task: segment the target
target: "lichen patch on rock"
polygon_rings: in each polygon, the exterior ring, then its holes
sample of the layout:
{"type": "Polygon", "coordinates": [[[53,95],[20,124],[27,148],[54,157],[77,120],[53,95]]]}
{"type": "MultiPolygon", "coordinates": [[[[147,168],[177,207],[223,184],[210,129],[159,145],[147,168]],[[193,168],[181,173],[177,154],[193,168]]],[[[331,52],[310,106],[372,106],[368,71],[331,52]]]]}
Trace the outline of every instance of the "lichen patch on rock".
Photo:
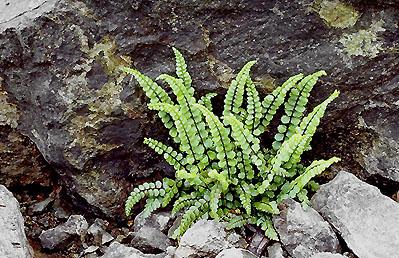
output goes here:
{"type": "Polygon", "coordinates": [[[315,1],[314,5],[316,10],[320,16],[326,23],[330,27],[342,29],[349,28],[355,25],[361,14],[353,7],[349,4],[336,0],[324,0],[322,1],[315,1]]]}
{"type": "Polygon", "coordinates": [[[8,125],[13,128],[17,128],[19,116],[18,111],[16,105],[9,103],[7,95],[7,92],[6,92],[2,90],[1,81],[2,80],[0,77],[0,125],[8,125]]]}
{"type": "Polygon", "coordinates": [[[343,45],[345,53],[349,56],[362,56],[369,57],[373,58],[377,56],[383,48],[383,42],[379,39],[377,34],[386,30],[383,27],[384,23],[383,19],[378,21],[374,21],[368,29],[362,29],[354,33],[347,34],[343,35],[339,42],[343,45]]]}
{"type": "Polygon", "coordinates": [[[123,113],[129,108],[121,103],[120,94],[122,90],[121,82],[123,78],[119,73],[120,68],[130,64],[130,59],[127,57],[120,57],[115,54],[115,43],[107,37],[101,42],[95,44],[92,48],[88,48],[86,37],[78,31],[82,44],[82,49],[87,55],[86,63],[80,67],[84,70],[80,74],[67,79],[72,87],[80,85],[86,91],[89,98],[86,96],[76,100],[72,103],[68,113],[71,117],[70,124],[68,130],[74,139],[66,151],[65,157],[80,170],[85,162],[96,155],[106,153],[120,146],[118,145],[100,143],[97,138],[97,131],[105,124],[114,120],[113,113],[123,113]],[[109,77],[105,83],[101,85],[101,79],[93,79],[94,83],[100,83],[100,85],[93,85],[93,87],[98,87],[98,90],[89,87],[88,77],[96,62],[101,63],[102,68],[109,77]],[[87,107],[88,113],[79,116],[75,111],[83,106],[87,107]],[[76,153],[73,151],[77,145],[81,151],[76,153]]]}

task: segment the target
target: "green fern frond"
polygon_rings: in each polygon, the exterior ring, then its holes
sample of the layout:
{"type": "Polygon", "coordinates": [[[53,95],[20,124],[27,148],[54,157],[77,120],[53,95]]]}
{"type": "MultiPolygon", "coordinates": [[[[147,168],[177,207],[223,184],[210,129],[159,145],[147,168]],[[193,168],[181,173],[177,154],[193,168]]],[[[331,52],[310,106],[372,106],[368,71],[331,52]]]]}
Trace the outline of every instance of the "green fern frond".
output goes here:
{"type": "Polygon", "coordinates": [[[173,216],[183,209],[187,207],[188,207],[192,206],[195,202],[199,200],[199,199],[196,195],[188,194],[184,194],[184,195],[178,198],[175,202],[173,206],[172,213],[173,216]]]}
{"type": "Polygon", "coordinates": [[[253,164],[257,166],[261,173],[266,173],[266,168],[264,158],[260,150],[260,141],[258,138],[254,137],[248,129],[244,128],[244,125],[237,119],[231,115],[227,115],[229,116],[224,116],[224,120],[226,124],[230,125],[232,130],[232,136],[236,142],[237,145],[240,146],[244,154],[250,155],[252,160],[253,164]]]}
{"type": "Polygon", "coordinates": [[[259,95],[254,83],[252,82],[251,78],[248,78],[247,83],[247,115],[245,121],[246,128],[251,131],[251,133],[255,135],[259,135],[261,133],[259,132],[254,132],[256,128],[258,128],[259,125],[262,117],[263,116],[262,112],[263,110],[262,105],[260,101],[259,95]]]}
{"type": "Polygon", "coordinates": [[[143,74],[136,70],[131,68],[123,67],[122,70],[125,73],[133,75],[141,87],[144,91],[146,95],[150,100],[151,103],[157,103],[159,102],[164,103],[173,104],[172,100],[171,99],[165,91],[164,89],[163,89],[151,79],[147,76],[143,75],[143,74]]]}
{"type": "Polygon", "coordinates": [[[278,109],[284,102],[287,92],[293,87],[295,87],[296,83],[303,78],[303,74],[299,74],[289,78],[283,85],[277,88],[270,94],[266,96],[262,102],[262,115],[264,118],[259,126],[259,128],[254,130],[254,135],[257,136],[261,134],[268,126],[272,120],[278,109]]]}
{"type": "Polygon", "coordinates": [[[301,191],[310,180],[323,172],[334,163],[335,163],[341,160],[337,157],[333,157],[327,160],[321,160],[313,161],[310,166],[306,168],[304,173],[299,176],[290,183],[283,187],[281,192],[278,197],[278,200],[281,201],[285,199],[290,197],[295,198],[297,194],[301,191]]]}
{"type": "Polygon", "coordinates": [[[214,185],[211,190],[209,196],[209,204],[210,210],[209,214],[211,218],[215,219],[219,219],[218,208],[219,210],[219,201],[221,197],[222,191],[221,187],[218,185],[214,185]]]}
{"type": "Polygon", "coordinates": [[[196,104],[195,106],[202,112],[205,117],[211,135],[213,140],[216,144],[215,143],[216,156],[219,161],[217,164],[219,169],[226,170],[228,175],[231,176],[233,175],[235,170],[234,167],[236,163],[234,159],[235,158],[234,147],[228,136],[228,132],[217,116],[215,115],[209,110],[202,105],[196,104]]]}
{"type": "Polygon", "coordinates": [[[143,143],[147,145],[151,148],[158,154],[163,156],[166,161],[177,170],[181,169],[185,164],[186,163],[184,159],[182,154],[177,152],[178,151],[173,150],[173,148],[164,144],[161,142],[154,139],[149,138],[145,138],[143,143]]]}
{"type": "Polygon", "coordinates": [[[285,176],[289,176],[287,169],[291,168],[298,160],[303,152],[305,148],[304,146],[309,138],[308,136],[299,134],[295,134],[283,142],[276,155],[271,159],[270,164],[270,170],[275,172],[276,175],[285,176]]]}
{"type": "Polygon", "coordinates": [[[229,185],[229,180],[226,171],[219,173],[214,169],[210,170],[212,171],[209,171],[208,175],[210,179],[214,179],[218,184],[216,185],[220,186],[220,190],[225,193],[228,189],[229,185]]]}
{"type": "Polygon", "coordinates": [[[135,204],[136,204],[141,200],[148,195],[152,197],[153,196],[155,196],[155,190],[158,191],[162,188],[163,184],[159,181],[154,182],[156,183],[144,183],[133,189],[133,190],[130,194],[125,204],[125,213],[128,217],[130,215],[131,211],[135,204]]]}
{"type": "Polygon", "coordinates": [[[184,120],[185,125],[188,130],[191,141],[194,146],[193,149],[195,154],[195,158],[200,162],[200,166],[201,168],[210,161],[210,157],[205,152],[206,147],[209,143],[207,130],[205,130],[205,124],[202,118],[202,113],[198,109],[194,108],[196,101],[194,97],[194,92],[193,88],[187,88],[183,85],[183,81],[181,79],[177,79],[171,76],[163,74],[157,78],[163,80],[169,84],[177,98],[180,110],[180,115],[184,120]],[[205,153],[205,156],[202,155],[205,153]]]}
{"type": "Polygon", "coordinates": [[[263,218],[258,221],[258,225],[262,227],[260,228],[265,231],[265,235],[270,239],[272,240],[279,241],[278,235],[275,229],[274,228],[273,224],[270,218],[263,218]]]}
{"type": "Polygon", "coordinates": [[[198,104],[205,106],[208,110],[212,111],[213,109],[211,99],[218,95],[215,93],[209,93],[201,97],[199,101],[198,100],[198,104]]]}
{"type": "Polygon", "coordinates": [[[206,187],[206,183],[203,179],[200,174],[193,171],[191,172],[187,172],[187,171],[183,169],[176,171],[176,178],[183,180],[185,180],[188,185],[195,187],[201,187],[205,188],[206,187]]]}
{"type": "Polygon", "coordinates": [[[320,123],[321,118],[324,116],[325,111],[327,107],[333,100],[339,96],[339,91],[334,91],[327,99],[313,109],[313,111],[303,118],[300,124],[296,129],[298,133],[309,135],[310,137],[308,140],[307,145],[304,147],[308,147],[310,143],[311,138],[314,134],[317,128],[320,123]]]}
{"type": "Polygon", "coordinates": [[[179,110],[178,106],[168,104],[164,103],[156,103],[154,104],[148,104],[149,108],[154,110],[161,111],[167,113],[171,116],[174,121],[177,131],[177,135],[180,141],[180,151],[187,153],[186,160],[188,164],[193,164],[198,157],[204,153],[201,147],[199,147],[199,141],[197,136],[196,138],[195,129],[191,127],[190,128],[190,124],[187,119],[182,118],[179,110]]]}
{"type": "Polygon", "coordinates": [[[251,61],[244,65],[244,66],[237,75],[235,79],[232,81],[225,98],[223,116],[226,116],[232,114],[238,115],[240,113],[240,109],[243,103],[243,98],[244,94],[245,86],[249,78],[249,73],[251,68],[257,61],[251,61]]]}
{"type": "Polygon", "coordinates": [[[277,150],[281,145],[282,141],[287,139],[294,134],[296,129],[300,122],[306,107],[310,93],[320,76],[326,75],[325,71],[319,71],[307,76],[300,81],[295,88],[291,89],[288,100],[285,103],[284,108],[285,114],[281,118],[281,124],[278,129],[279,133],[275,135],[275,140],[272,145],[274,150],[277,150]]]}
{"type": "MultiPolygon", "coordinates": [[[[285,161],[282,167],[288,172],[287,176],[293,176],[291,172],[291,171],[301,161],[301,157],[303,153],[307,150],[309,142],[310,141],[312,136],[307,134],[303,135],[297,139],[296,140],[295,145],[292,152],[291,152],[289,157],[287,161],[285,161]]],[[[287,141],[286,139],[287,142],[291,140],[291,138],[292,138],[296,137],[297,133],[292,136],[287,141]]]]}
{"type": "Polygon", "coordinates": [[[232,229],[241,227],[247,224],[248,222],[248,217],[245,215],[240,215],[238,216],[234,216],[230,218],[227,219],[227,224],[226,229],[230,230],[232,229]]]}
{"type": "Polygon", "coordinates": [[[279,214],[279,209],[277,207],[277,203],[274,201],[272,201],[267,203],[265,202],[255,202],[253,205],[257,210],[268,213],[273,214],[279,214]]]}
{"type": "Polygon", "coordinates": [[[145,218],[149,217],[153,212],[161,207],[162,203],[162,197],[154,197],[150,198],[147,198],[146,203],[144,209],[142,213],[142,217],[145,218]]]}
{"type": "Polygon", "coordinates": [[[187,230],[194,223],[209,210],[209,206],[206,200],[204,199],[200,199],[195,202],[193,206],[192,206],[183,214],[179,227],[174,231],[172,235],[172,239],[177,239],[181,237],[187,230]]]}
{"type": "Polygon", "coordinates": [[[184,85],[188,88],[192,87],[191,86],[192,80],[190,75],[187,70],[187,66],[183,56],[176,48],[172,47],[173,51],[175,55],[176,65],[176,74],[180,80],[181,79],[184,83],[184,85]]]}
{"type": "Polygon", "coordinates": [[[249,192],[249,185],[244,182],[242,182],[242,186],[241,187],[237,187],[237,191],[239,199],[241,200],[242,206],[245,210],[248,215],[251,215],[252,211],[252,206],[251,204],[252,200],[251,195],[249,192]]]}
{"type": "Polygon", "coordinates": [[[173,199],[178,193],[179,192],[178,185],[175,180],[170,179],[168,178],[164,178],[163,181],[163,189],[160,189],[161,193],[163,191],[165,191],[165,194],[163,194],[162,205],[162,207],[166,207],[173,199]]]}
{"type": "MultiPolygon", "coordinates": [[[[131,68],[123,67],[122,71],[128,74],[131,74],[136,79],[140,86],[144,91],[145,95],[150,99],[150,103],[162,103],[173,104],[172,100],[168,95],[163,88],[162,88],[156,83],[148,77],[136,70],[131,68]]],[[[173,123],[168,115],[164,112],[160,111],[158,114],[166,128],[170,130],[169,133],[173,138],[176,134],[176,128],[174,128],[173,123]]]]}

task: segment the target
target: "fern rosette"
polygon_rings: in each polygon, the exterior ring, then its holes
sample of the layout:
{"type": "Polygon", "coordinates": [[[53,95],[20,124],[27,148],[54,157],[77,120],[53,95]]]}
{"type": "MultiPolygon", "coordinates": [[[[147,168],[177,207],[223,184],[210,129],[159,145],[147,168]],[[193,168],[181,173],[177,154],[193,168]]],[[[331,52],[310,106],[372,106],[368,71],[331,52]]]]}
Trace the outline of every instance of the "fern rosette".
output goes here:
{"type": "Polygon", "coordinates": [[[197,100],[188,69],[182,54],[177,49],[172,48],[176,58],[176,77],[163,74],[156,79],[163,81],[169,85],[175,96],[174,100],[154,81],[134,69],[124,68],[125,73],[133,75],[150,100],[149,109],[156,111],[170,133],[172,142],[172,147],[155,139],[147,138],[143,141],[158,154],[162,156],[176,171],[175,179],[166,178],[152,183],[145,183],[134,188],[126,202],[125,211],[129,217],[135,204],[146,198],[143,216],[148,216],[157,209],[173,203],[172,214],[183,211],[180,225],[172,236],[177,239],[195,222],[202,218],[210,218],[228,222],[228,229],[251,224],[261,227],[270,239],[278,239],[270,217],[279,213],[278,204],[287,198],[296,198],[304,204],[308,203],[308,188],[314,189],[317,185],[312,179],[340,160],[335,157],[325,160],[313,161],[308,167],[301,163],[301,155],[310,148],[310,142],[328,105],[339,95],[338,90],[307,114],[306,107],[310,93],[319,78],[327,73],[321,70],[305,77],[301,74],[295,75],[262,99],[250,77],[250,69],[256,62],[251,60],[241,70],[231,84],[225,97],[224,108],[221,117],[214,113],[212,107],[212,99],[217,94],[209,93],[197,100]],[[269,149],[261,145],[261,136],[268,128],[280,108],[283,113],[272,144],[269,149]]]}

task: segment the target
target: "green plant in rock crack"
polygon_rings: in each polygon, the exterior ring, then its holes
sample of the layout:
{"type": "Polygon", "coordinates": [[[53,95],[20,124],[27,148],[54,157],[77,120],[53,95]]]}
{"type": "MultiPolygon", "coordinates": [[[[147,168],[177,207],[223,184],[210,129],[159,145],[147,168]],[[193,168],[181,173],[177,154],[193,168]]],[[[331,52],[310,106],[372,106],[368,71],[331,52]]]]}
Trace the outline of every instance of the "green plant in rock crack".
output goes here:
{"type": "Polygon", "coordinates": [[[308,203],[307,188],[318,186],[312,179],[340,159],[335,157],[325,160],[317,160],[306,166],[301,163],[301,155],[310,148],[310,142],[325,112],[327,105],[340,94],[337,90],[309,113],[305,114],[306,107],[311,90],[320,76],[325,75],[323,70],[306,76],[299,74],[292,77],[265,97],[261,99],[250,76],[250,70],[256,61],[250,61],[244,66],[231,83],[224,100],[224,109],[221,117],[213,113],[211,100],[217,94],[209,93],[197,100],[183,55],[173,47],[176,60],[176,77],[162,73],[156,80],[167,82],[176,97],[175,101],[153,80],[134,69],[124,67],[123,71],[134,76],[150,101],[147,107],[157,112],[175,144],[171,146],[154,139],[146,138],[144,142],[167,161],[176,170],[175,179],[165,178],[161,181],[142,184],[134,188],[126,202],[125,211],[128,217],[131,213],[133,206],[145,198],[144,216],[148,216],[155,210],[173,203],[173,213],[184,210],[179,227],[174,231],[173,238],[178,239],[193,223],[202,218],[210,218],[228,222],[228,228],[240,227],[246,224],[259,225],[270,239],[279,239],[271,221],[271,216],[279,213],[278,204],[287,198],[296,198],[304,204],[308,203]],[[266,131],[276,113],[280,108],[284,109],[272,145],[267,148],[260,144],[260,135],[266,131]]]}

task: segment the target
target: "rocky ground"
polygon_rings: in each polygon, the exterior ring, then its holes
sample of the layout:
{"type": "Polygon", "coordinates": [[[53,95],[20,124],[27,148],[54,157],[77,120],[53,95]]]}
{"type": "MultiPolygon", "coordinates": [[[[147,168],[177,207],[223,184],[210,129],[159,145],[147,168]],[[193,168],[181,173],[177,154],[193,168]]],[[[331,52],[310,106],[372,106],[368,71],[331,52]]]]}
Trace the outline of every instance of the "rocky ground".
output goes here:
{"type": "MultiPolygon", "coordinates": [[[[279,257],[395,257],[399,252],[398,206],[399,194],[399,59],[399,2],[395,0],[345,0],[195,1],[117,0],[0,0],[0,185],[0,219],[2,224],[0,238],[0,256],[27,257],[34,251],[36,257],[167,257],[251,257],[256,256],[279,257]],[[144,221],[137,217],[128,221],[123,214],[123,202],[133,185],[173,174],[173,170],[141,143],[146,135],[166,141],[166,131],[145,105],[146,100],[136,84],[119,73],[119,68],[126,65],[133,66],[154,77],[174,70],[171,46],[179,48],[187,59],[196,89],[200,95],[212,91],[224,94],[228,83],[247,60],[258,59],[253,76],[258,88],[264,95],[293,74],[324,69],[328,74],[314,90],[309,104],[313,106],[336,89],[341,90],[341,95],[330,108],[312,143],[313,149],[306,157],[310,159],[337,156],[343,160],[318,179],[324,186],[313,196],[311,208],[305,210],[291,199],[279,208],[283,211],[274,220],[281,242],[268,241],[256,228],[247,228],[236,233],[224,231],[222,224],[206,221],[200,222],[187,233],[179,244],[166,237],[175,220],[165,210],[144,221]]],[[[213,105],[220,107],[220,97],[213,105]]]]}
{"type": "Polygon", "coordinates": [[[227,231],[223,223],[209,220],[198,221],[184,234],[178,243],[172,241],[168,237],[179,222],[179,217],[174,217],[167,211],[158,212],[145,219],[139,213],[129,227],[120,227],[100,218],[86,218],[81,215],[71,214],[60,205],[58,197],[50,195],[47,199],[20,208],[18,202],[5,187],[1,186],[0,219],[6,227],[1,228],[0,253],[5,257],[82,257],[93,258],[97,257],[156,258],[192,258],[197,257],[238,258],[242,257],[295,258],[347,257],[372,258],[378,257],[385,258],[397,257],[399,250],[399,226],[397,219],[399,215],[399,203],[385,196],[375,187],[363,182],[350,173],[342,171],[330,182],[322,186],[311,199],[312,207],[305,207],[290,198],[279,206],[281,213],[272,219],[279,236],[280,242],[268,240],[259,229],[249,227],[236,231],[227,231]],[[24,212],[25,227],[20,209],[24,212]],[[25,235],[26,230],[30,244],[25,235]]]}

